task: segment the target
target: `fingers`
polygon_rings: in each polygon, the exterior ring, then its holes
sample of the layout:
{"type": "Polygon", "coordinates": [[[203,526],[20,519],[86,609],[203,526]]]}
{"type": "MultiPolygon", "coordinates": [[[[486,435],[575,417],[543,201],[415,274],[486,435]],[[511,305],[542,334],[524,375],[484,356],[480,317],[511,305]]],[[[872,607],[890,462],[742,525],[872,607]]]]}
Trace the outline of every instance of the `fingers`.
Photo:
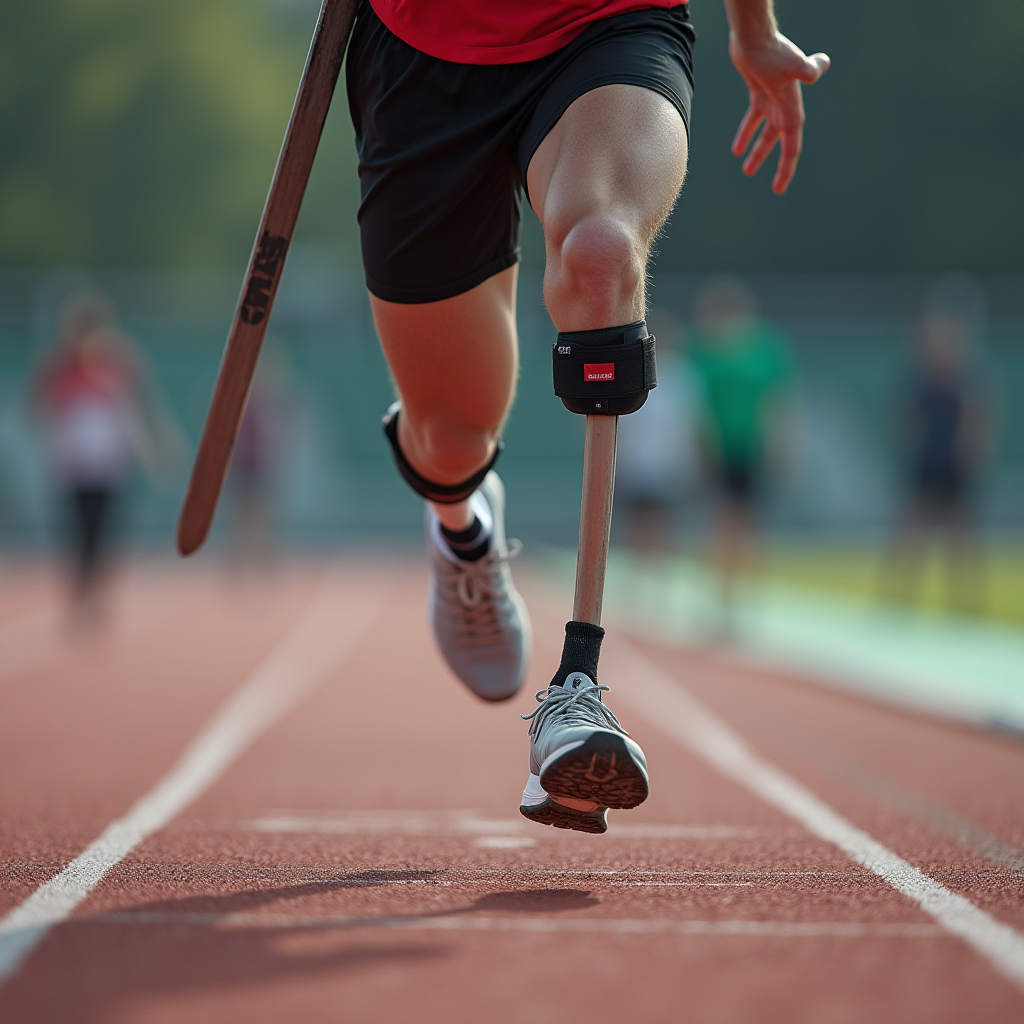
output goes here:
{"type": "Polygon", "coordinates": [[[755,175],[772,151],[776,141],[781,140],[779,162],[772,180],[772,190],[777,194],[785,193],[792,180],[801,154],[804,114],[800,83],[812,84],[830,69],[831,61],[826,54],[819,52],[807,57],[789,43],[790,47],[790,62],[784,74],[773,79],[760,77],[754,72],[744,76],[750,89],[750,102],[732,143],[732,153],[740,158],[750,146],[742,165],[742,172],[749,177],[755,175]]]}
{"type": "Polygon", "coordinates": [[[798,128],[781,135],[780,156],[778,166],[772,182],[772,189],[775,194],[780,195],[784,193],[793,179],[802,148],[802,128],[798,128]]]}
{"type": "Polygon", "coordinates": [[[743,173],[748,176],[754,175],[761,166],[771,151],[780,136],[779,131],[773,127],[770,123],[766,122],[761,132],[746,158],[742,166],[743,173]]]}
{"type": "Polygon", "coordinates": [[[797,75],[798,80],[806,84],[814,84],[830,69],[831,61],[827,54],[819,52],[805,58],[797,75]]]}
{"type": "Polygon", "coordinates": [[[759,126],[765,118],[751,102],[742,120],[732,143],[731,152],[736,156],[742,156],[750,144],[759,126]]]}

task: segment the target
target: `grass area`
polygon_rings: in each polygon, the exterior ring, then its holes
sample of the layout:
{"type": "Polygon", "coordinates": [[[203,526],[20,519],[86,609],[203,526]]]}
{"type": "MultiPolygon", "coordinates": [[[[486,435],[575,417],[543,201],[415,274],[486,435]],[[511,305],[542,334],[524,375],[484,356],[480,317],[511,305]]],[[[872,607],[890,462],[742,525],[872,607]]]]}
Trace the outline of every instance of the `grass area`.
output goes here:
{"type": "MultiPolygon", "coordinates": [[[[938,565],[932,564],[916,596],[917,607],[900,607],[878,597],[876,583],[883,554],[878,548],[775,546],[765,555],[764,572],[741,585],[726,599],[706,562],[618,550],[610,552],[605,607],[607,622],[672,645],[726,644],[745,658],[860,693],[980,724],[996,724],[1024,735],[1024,689],[1020,673],[1024,660],[1024,549],[997,547],[988,553],[989,574],[984,616],[949,614],[938,565]]],[[[559,552],[560,578],[569,586],[574,552],[559,552]]]]}
{"type": "Polygon", "coordinates": [[[884,599],[931,611],[964,614],[1001,622],[1024,625],[1024,544],[988,544],[982,555],[959,580],[948,572],[948,564],[939,551],[931,551],[915,580],[895,570],[890,551],[877,546],[770,545],[761,556],[761,571],[767,578],[814,588],[861,596],[869,600],[884,599]]]}

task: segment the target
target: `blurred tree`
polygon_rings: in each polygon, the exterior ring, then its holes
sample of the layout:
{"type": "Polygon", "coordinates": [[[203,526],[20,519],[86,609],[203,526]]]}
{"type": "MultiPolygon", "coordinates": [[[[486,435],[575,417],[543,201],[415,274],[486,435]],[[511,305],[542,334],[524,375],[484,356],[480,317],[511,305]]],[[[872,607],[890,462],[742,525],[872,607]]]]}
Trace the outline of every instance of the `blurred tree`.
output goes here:
{"type": "Polygon", "coordinates": [[[248,254],[317,9],[276,10],[249,0],[177,0],[173,4],[139,3],[134,0],[53,0],[47,3],[9,3],[0,8],[0,261],[11,263],[206,265],[241,262],[248,254]]]}
{"type": "MultiPolygon", "coordinates": [[[[823,82],[804,92],[810,119],[802,165],[789,195],[771,196],[765,170],[752,181],[743,178],[728,146],[746,102],[745,89],[728,62],[721,0],[692,0],[699,37],[691,167],[685,194],[661,244],[660,268],[668,270],[1024,270],[1024,120],[1019,109],[1024,86],[1024,4],[1019,0],[915,0],[874,8],[817,0],[777,0],[783,29],[807,50],[825,49],[835,60],[823,82]]],[[[178,0],[170,5],[130,0],[51,0],[47,3],[0,3],[0,262],[50,264],[239,265],[248,253],[315,18],[318,0],[178,0]]],[[[358,261],[355,215],[358,197],[351,127],[343,95],[338,95],[327,128],[296,237],[338,243],[352,265],[358,261]]],[[[527,233],[527,261],[537,263],[536,229],[527,233]]]]}
{"type": "Polygon", "coordinates": [[[727,26],[720,0],[693,0],[692,13],[698,36],[691,164],[684,194],[663,244],[659,267],[675,270],[937,270],[955,268],[981,272],[1024,269],[1024,114],[1024,4],[1019,0],[986,0],[966,5],[957,0],[910,0],[867,8],[858,4],[809,0],[776,0],[782,30],[808,52],[825,49],[833,59],[833,68],[818,84],[803,91],[809,118],[803,158],[791,189],[783,198],[770,195],[767,167],[752,180],[744,178],[728,147],[746,105],[746,89],[727,59],[727,26]]]}

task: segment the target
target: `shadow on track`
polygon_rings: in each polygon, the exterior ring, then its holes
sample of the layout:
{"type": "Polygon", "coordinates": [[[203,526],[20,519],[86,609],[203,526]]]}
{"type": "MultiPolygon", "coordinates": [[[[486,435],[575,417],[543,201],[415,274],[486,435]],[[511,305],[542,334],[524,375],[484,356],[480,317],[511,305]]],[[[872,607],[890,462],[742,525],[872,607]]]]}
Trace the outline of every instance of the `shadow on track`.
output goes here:
{"type": "Polygon", "coordinates": [[[454,956],[459,948],[446,938],[396,943],[396,932],[404,923],[476,913],[543,913],[588,910],[601,902],[588,891],[562,888],[488,892],[468,904],[445,910],[355,918],[325,915],[322,903],[304,918],[294,903],[350,889],[440,883],[443,870],[367,870],[321,879],[220,894],[210,893],[150,901],[119,910],[76,919],[51,934],[28,967],[0,994],[0,1014],[11,1020],[32,1020],[34,1024],[62,1024],[72,1018],[79,1024],[98,1024],[114,1019],[124,1005],[163,996],[173,999],[198,991],[236,988],[311,975],[341,975],[454,956]],[[55,987],[48,957],[56,954],[62,964],[62,984],[55,987]],[[275,921],[274,904],[287,904],[296,922],[275,921]],[[382,931],[369,940],[351,933],[375,927],[382,931]],[[269,920],[260,924],[261,911],[269,920]]]}

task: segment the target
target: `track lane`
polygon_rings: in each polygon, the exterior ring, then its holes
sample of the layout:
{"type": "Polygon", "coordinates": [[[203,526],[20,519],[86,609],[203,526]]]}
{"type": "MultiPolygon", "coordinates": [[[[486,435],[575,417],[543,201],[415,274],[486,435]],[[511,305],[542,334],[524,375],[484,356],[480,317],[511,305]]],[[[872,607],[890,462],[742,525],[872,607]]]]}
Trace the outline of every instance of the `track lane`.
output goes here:
{"type": "Polygon", "coordinates": [[[0,719],[0,845],[8,862],[21,865],[0,888],[0,914],[17,904],[40,879],[55,874],[154,781],[227,692],[249,672],[307,602],[317,576],[308,572],[283,581],[265,600],[245,600],[217,574],[204,575],[193,584],[190,601],[151,635],[138,635],[117,643],[87,645],[72,662],[54,665],[34,676],[29,685],[10,687],[4,694],[4,714],[0,719]]]}
{"type": "Polygon", "coordinates": [[[915,903],[951,934],[958,936],[1024,994],[1024,935],[990,915],[965,896],[948,889],[934,877],[891,850],[828,805],[817,792],[757,754],[738,733],[623,640],[612,639],[612,664],[635,677],[627,698],[648,720],[666,731],[721,772],[807,828],[809,832],[837,846],[854,861],[870,870],[915,903]]]}
{"type": "Polygon", "coordinates": [[[13,620],[62,603],[66,593],[55,567],[17,558],[0,557],[0,627],[13,620]]]}
{"type": "Polygon", "coordinates": [[[1020,930],[1024,928],[1024,747],[1017,740],[874,703],[851,695],[833,692],[772,672],[760,671],[707,651],[692,653],[689,669],[681,673],[677,653],[645,643],[644,652],[725,716],[768,757],[803,779],[813,779],[816,790],[878,839],[952,889],[1020,930]]]}
{"type": "MultiPolygon", "coordinates": [[[[516,819],[515,806],[525,775],[525,727],[511,711],[531,708],[529,697],[499,708],[476,704],[444,675],[423,626],[423,574],[410,572],[393,613],[400,630],[381,624],[354,653],[350,667],[251,748],[205,797],[114,869],[71,923],[57,931],[0,998],[0,1009],[34,1021],[65,1020],[72,1005],[78,1020],[354,1020],[617,1020],[660,1020],[684,1012],[692,1020],[1014,1020],[1021,1014],[1021,996],[959,942],[940,933],[909,901],[640,721],[613,692],[610,699],[649,753],[655,786],[650,801],[636,812],[614,814],[608,838],[569,835],[516,819]]],[[[544,686],[558,652],[540,648],[530,688],[544,686]]],[[[691,685],[692,657],[656,652],[691,685]]],[[[715,678],[707,687],[727,694],[730,685],[715,678]]],[[[839,804],[853,797],[838,789],[828,795],[839,804]]],[[[806,763],[784,766],[806,779],[806,763]]]]}
{"type": "Polygon", "coordinates": [[[302,700],[345,655],[380,608],[382,595],[363,592],[358,603],[339,601],[336,573],[329,573],[301,618],[252,674],[211,717],[157,784],[135,801],[127,813],[109,824],[86,849],[0,921],[0,980],[12,976],[52,929],[67,921],[98,884],[135,847],[168,824],[203,793],[251,743],[302,700]]]}
{"type": "Polygon", "coordinates": [[[81,659],[99,652],[108,656],[136,636],[147,632],[177,610],[189,595],[188,585],[181,575],[163,566],[147,566],[124,575],[102,606],[96,623],[77,620],[64,595],[0,624],[0,692],[15,685],[33,685],[47,669],[73,670],[81,659]]]}

